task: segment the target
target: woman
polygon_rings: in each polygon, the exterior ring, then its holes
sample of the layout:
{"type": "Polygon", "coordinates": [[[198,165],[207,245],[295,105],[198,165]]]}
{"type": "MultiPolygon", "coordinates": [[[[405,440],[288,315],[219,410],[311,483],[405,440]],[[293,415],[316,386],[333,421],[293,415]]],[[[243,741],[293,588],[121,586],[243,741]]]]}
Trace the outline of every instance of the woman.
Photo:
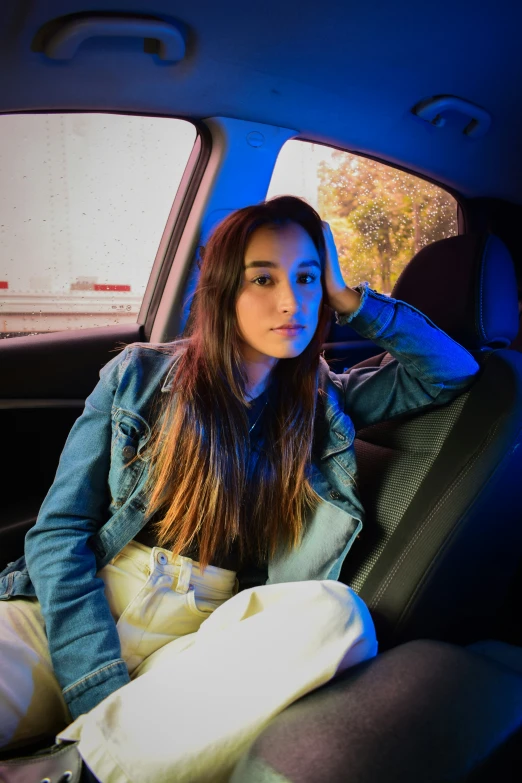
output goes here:
{"type": "Polygon", "coordinates": [[[356,488],[354,429],[424,407],[446,403],[469,387],[479,369],[473,357],[413,307],[370,290],[367,283],[351,289],[343,280],[331,231],[310,206],[295,197],[281,197],[233,212],[218,226],[207,244],[188,328],[182,339],[163,344],[133,343],[106,364],[64,446],[55,480],[25,541],[25,555],[1,573],[0,605],[3,675],[0,687],[0,723],[6,748],[46,732],[63,729],[56,739],[78,741],[80,753],[100,780],[226,780],[243,750],[273,715],[338,672],[376,655],[377,645],[369,612],[355,593],[338,581],[342,563],[362,527],[364,513],[356,488]],[[340,376],[330,371],[320,353],[334,310],[337,318],[390,352],[395,359],[382,368],[361,368],[340,376]]]}

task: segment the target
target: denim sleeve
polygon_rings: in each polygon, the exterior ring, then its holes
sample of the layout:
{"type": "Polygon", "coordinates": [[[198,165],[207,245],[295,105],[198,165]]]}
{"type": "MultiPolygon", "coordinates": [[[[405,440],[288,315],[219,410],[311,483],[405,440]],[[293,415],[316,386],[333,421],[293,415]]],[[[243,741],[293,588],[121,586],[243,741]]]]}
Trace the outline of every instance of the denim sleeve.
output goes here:
{"type": "Polygon", "coordinates": [[[357,310],[348,316],[336,314],[337,324],[348,324],[362,336],[369,339],[392,355],[393,359],[383,366],[355,368],[344,374],[332,374],[342,385],[345,409],[358,429],[434,404],[441,405],[449,402],[471,386],[479,371],[479,365],[469,352],[440,329],[426,316],[411,305],[375,292],[365,282],[355,288],[361,293],[361,301],[357,310]]]}
{"type": "Polygon", "coordinates": [[[111,442],[111,412],[115,391],[130,355],[126,347],[100,370],[98,384],[86,399],[84,410],[71,429],[60,457],[56,475],[40,509],[36,523],[25,536],[25,555],[28,571],[41,607],[54,671],[73,719],[90,710],[114,691],[130,681],[127,667],[121,656],[121,647],[117,630],[104,591],[104,582],[98,577],[95,554],[88,544],[90,538],[106,521],[110,499],[108,488],[111,442]]]}

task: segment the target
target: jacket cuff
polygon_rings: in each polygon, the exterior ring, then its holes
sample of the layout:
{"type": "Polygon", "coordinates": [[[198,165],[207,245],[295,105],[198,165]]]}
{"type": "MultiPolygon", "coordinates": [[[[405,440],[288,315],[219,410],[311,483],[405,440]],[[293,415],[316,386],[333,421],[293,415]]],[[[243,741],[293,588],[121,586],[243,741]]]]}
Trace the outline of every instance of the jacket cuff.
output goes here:
{"type": "Polygon", "coordinates": [[[345,315],[335,312],[335,319],[337,324],[343,326],[350,323],[355,318],[359,315],[366,303],[370,289],[368,281],[365,281],[353,288],[361,294],[360,302],[358,308],[352,313],[345,315]]]}
{"type": "Polygon", "coordinates": [[[336,322],[342,326],[348,324],[360,335],[369,339],[374,339],[387,325],[393,316],[397,299],[378,293],[369,287],[369,283],[365,281],[353,289],[361,292],[361,301],[356,311],[348,315],[336,314],[336,322]]]}
{"type": "Polygon", "coordinates": [[[62,693],[74,721],[82,714],[91,710],[111,694],[131,681],[126,664],[123,659],[119,659],[106,665],[65,689],[62,693]]]}

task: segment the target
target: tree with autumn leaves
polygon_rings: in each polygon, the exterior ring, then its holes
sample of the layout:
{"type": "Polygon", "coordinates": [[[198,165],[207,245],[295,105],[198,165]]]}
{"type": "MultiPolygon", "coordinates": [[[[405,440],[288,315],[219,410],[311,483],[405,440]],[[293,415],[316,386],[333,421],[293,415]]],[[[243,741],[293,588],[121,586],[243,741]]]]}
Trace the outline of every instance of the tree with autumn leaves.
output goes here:
{"type": "Polygon", "coordinates": [[[318,165],[318,207],[322,216],[331,226],[339,254],[340,264],[347,283],[353,285],[365,280],[374,288],[386,294],[390,293],[401,271],[416,253],[427,244],[457,234],[457,207],[455,199],[440,188],[419,178],[370,159],[335,150],[330,164],[324,161],[318,165]]]}

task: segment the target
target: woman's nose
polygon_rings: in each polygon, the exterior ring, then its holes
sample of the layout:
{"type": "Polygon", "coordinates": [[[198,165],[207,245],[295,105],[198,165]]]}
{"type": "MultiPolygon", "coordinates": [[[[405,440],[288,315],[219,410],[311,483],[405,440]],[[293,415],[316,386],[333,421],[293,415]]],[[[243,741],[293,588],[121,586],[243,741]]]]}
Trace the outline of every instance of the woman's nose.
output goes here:
{"type": "Polygon", "coordinates": [[[280,311],[289,312],[297,312],[299,308],[299,305],[297,297],[295,293],[289,285],[284,291],[282,291],[278,301],[280,311]]]}

